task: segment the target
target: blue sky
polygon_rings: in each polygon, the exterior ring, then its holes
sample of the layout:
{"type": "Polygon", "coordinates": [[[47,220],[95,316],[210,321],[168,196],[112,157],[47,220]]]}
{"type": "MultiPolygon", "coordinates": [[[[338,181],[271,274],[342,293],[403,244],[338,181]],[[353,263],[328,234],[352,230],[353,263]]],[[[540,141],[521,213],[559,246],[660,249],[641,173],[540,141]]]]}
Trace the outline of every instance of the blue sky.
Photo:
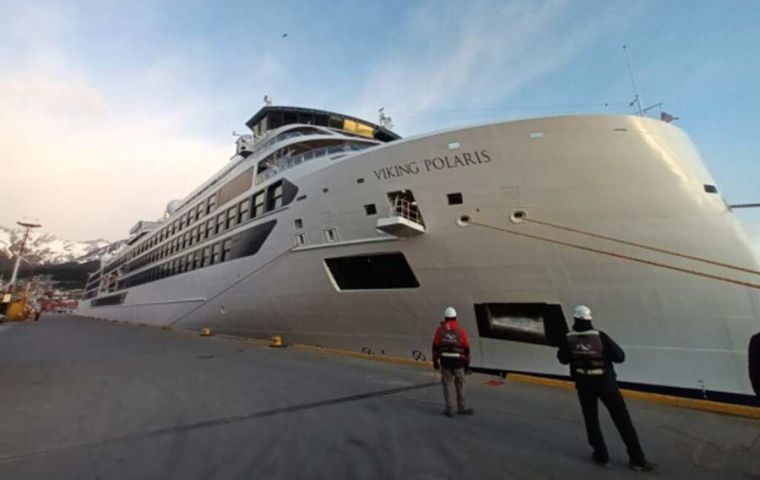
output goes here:
{"type": "MultiPolygon", "coordinates": [[[[755,132],[760,104],[760,1],[589,1],[579,0],[458,2],[454,1],[174,2],[49,2],[0,0],[0,166],[17,181],[0,191],[0,225],[10,225],[21,216],[39,219],[49,232],[71,239],[120,238],[137,219],[159,217],[167,200],[183,196],[224,163],[232,152],[232,130],[244,131],[244,122],[259,108],[266,93],[278,104],[294,104],[344,112],[374,120],[381,105],[393,116],[396,129],[402,136],[480,122],[566,113],[629,113],[633,92],[621,46],[626,44],[645,106],[661,102],[696,143],[728,202],[760,202],[760,136],[755,132]]],[[[760,209],[740,214],[750,234],[760,239],[760,209]]]]}

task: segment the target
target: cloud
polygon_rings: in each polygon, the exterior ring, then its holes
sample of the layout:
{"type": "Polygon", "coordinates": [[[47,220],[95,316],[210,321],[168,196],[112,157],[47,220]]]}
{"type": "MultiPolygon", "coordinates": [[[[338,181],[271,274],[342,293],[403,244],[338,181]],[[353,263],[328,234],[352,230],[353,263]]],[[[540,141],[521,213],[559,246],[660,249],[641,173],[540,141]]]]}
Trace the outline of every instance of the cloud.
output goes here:
{"type": "MultiPolygon", "coordinates": [[[[462,7],[460,3],[427,2],[420,7],[407,26],[402,43],[411,46],[400,53],[394,52],[378,65],[371,74],[357,102],[359,111],[369,118],[375,118],[378,106],[386,106],[386,111],[399,112],[395,119],[397,129],[419,134],[431,125],[421,117],[403,115],[409,111],[424,111],[450,107],[461,108],[482,108],[516,93],[521,87],[563,66],[602,32],[613,28],[619,14],[606,14],[600,3],[593,22],[567,22],[577,5],[573,2],[552,0],[543,2],[479,2],[462,7]]],[[[572,15],[576,20],[584,15],[572,15]]]]}
{"type": "Polygon", "coordinates": [[[0,138],[3,178],[13,180],[4,184],[1,194],[0,224],[12,225],[15,219],[27,215],[37,217],[47,230],[69,238],[122,237],[136,220],[158,218],[166,201],[184,195],[200,183],[231,154],[230,145],[218,145],[189,138],[176,128],[176,118],[172,112],[155,116],[136,111],[121,111],[95,88],[75,78],[41,79],[34,71],[0,80],[0,138]]]}
{"type": "Polygon", "coordinates": [[[0,38],[6,46],[0,49],[0,101],[0,167],[4,181],[0,194],[0,225],[12,226],[21,217],[38,218],[45,230],[66,238],[85,240],[95,238],[121,239],[138,219],[154,219],[160,216],[167,201],[182,197],[221,167],[233,151],[233,144],[210,141],[188,133],[186,127],[193,119],[211,115],[210,102],[193,98],[190,92],[181,88],[185,71],[182,57],[173,57],[148,64],[123,83],[133,83],[132,94],[119,95],[117,83],[99,87],[88,73],[69,58],[65,44],[76,28],[72,15],[59,6],[37,4],[10,10],[5,20],[0,20],[0,38]],[[166,97],[171,95],[174,108],[167,107],[166,97]]]}

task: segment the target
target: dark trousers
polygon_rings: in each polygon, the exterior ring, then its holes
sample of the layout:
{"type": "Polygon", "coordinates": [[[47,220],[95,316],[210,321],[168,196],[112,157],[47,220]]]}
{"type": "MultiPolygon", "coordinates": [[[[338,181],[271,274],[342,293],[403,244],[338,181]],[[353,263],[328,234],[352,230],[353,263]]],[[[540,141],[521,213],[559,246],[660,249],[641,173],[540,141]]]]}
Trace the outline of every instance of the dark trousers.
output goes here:
{"type": "Polygon", "coordinates": [[[589,388],[578,388],[577,392],[584,418],[589,443],[593,449],[595,460],[605,462],[609,460],[609,455],[604,441],[599,422],[598,409],[598,400],[601,400],[608,410],[613,421],[623,440],[626,445],[630,461],[637,464],[643,463],[645,459],[636,431],[633,425],[625,403],[620,391],[616,388],[605,389],[589,388]]]}

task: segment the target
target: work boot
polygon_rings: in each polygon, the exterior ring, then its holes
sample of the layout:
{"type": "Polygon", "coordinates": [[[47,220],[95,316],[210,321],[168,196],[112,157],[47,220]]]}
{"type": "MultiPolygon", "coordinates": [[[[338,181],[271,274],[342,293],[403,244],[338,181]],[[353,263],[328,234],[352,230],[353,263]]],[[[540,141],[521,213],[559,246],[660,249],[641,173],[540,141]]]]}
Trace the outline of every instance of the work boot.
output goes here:
{"type": "Polygon", "coordinates": [[[463,415],[473,415],[474,413],[474,409],[470,408],[459,408],[458,410],[458,414],[463,415]]]}
{"type": "Polygon", "coordinates": [[[610,466],[609,459],[595,454],[592,454],[592,461],[597,465],[604,468],[610,468],[610,466]]]}
{"type": "Polygon", "coordinates": [[[660,470],[658,465],[647,461],[644,461],[640,463],[632,463],[634,462],[629,463],[629,469],[640,472],[659,472],[660,470]]]}
{"type": "Polygon", "coordinates": [[[447,408],[446,408],[443,413],[445,416],[450,417],[454,417],[453,411],[451,409],[447,408]]]}

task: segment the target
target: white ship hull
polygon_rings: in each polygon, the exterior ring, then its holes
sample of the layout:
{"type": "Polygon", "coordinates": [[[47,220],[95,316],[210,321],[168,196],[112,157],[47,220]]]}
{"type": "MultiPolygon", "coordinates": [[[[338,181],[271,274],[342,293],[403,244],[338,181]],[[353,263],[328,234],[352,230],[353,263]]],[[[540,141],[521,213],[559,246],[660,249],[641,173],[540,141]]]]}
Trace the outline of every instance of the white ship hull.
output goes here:
{"type": "Polygon", "coordinates": [[[281,174],[306,197],[240,228],[250,228],[276,218],[276,225],[257,254],[129,288],[122,305],[91,307],[89,301],[80,302],[80,315],[186,328],[210,327],[218,331],[257,337],[282,335],[286,341],[366,351],[407,358],[429,355],[432,334],[446,305],[454,306],[471,337],[474,366],[488,369],[567,375],[567,368],[557,363],[553,346],[480,336],[475,304],[560,304],[569,323],[573,305],[583,303],[593,308],[595,326],[611,335],[626,350],[627,362],[617,367],[620,380],[636,384],[694,389],[733,394],[752,394],[747,372],[747,348],[750,336],[760,331],[760,291],[754,288],[632,261],[629,256],[750,283],[760,283],[759,276],[589,237],[529,222],[515,223],[509,220],[516,210],[543,221],[759,270],[748,240],[720,195],[706,192],[704,186],[715,184],[688,137],[681,130],[659,121],[627,116],[576,116],[520,121],[456,130],[392,142],[340,160],[316,159],[281,174]],[[339,291],[325,264],[325,258],[401,251],[420,285],[416,288],[339,291]],[[387,217],[387,193],[411,189],[424,219],[426,233],[398,238],[376,230],[378,218],[387,217]],[[464,214],[477,222],[620,254],[615,257],[456,222],[464,214]],[[449,205],[446,194],[462,193],[463,204],[449,205]],[[307,243],[293,249],[295,233],[305,232],[307,243]],[[364,204],[378,205],[378,215],[366,215],[364,204]],[[333,229],[338,238],[326,242],[324,229],[333,229]],[[295,228],[295,219],[302,219],[303,229],[295,228]]]}

